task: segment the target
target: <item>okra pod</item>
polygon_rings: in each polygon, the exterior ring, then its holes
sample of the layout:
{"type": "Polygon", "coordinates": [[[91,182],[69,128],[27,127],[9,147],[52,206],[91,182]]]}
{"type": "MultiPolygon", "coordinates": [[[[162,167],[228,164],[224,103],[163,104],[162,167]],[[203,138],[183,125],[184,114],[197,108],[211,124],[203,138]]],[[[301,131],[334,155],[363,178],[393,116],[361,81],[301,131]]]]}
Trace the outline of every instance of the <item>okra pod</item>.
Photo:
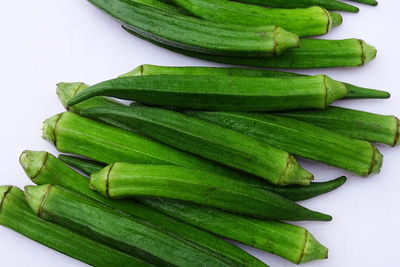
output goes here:
{"type": "Polygon", "coordinates": [[[315,6],[319,6],[324,8],[328,10],[338,11],[342,11],[355,13],[359,12],[359,8],[349,4],[334,0],[240,0],[240,2],[276,8],[303,8],[315,6]]]}
{"type": "Polygon", "coordinates": [[[275,185],[288,185],[293,184],[308,185],[313,178],[312,174],[300,167],[293,157],[286,152],[263,144],[255,140],[237,132],[173,111],[142,106],[133,106],[129,107],[101,107],[81,111],[81,115],[97,120],[131,131],[138,132],[151,138],[176,148],[220,163],[226,166],[241,170],[248,173],[262,178],[275,185]]]}
{"type": "Polygon", "coordinates": [[[153,76],[141,76],[117,78],[99,83],[88,88],[72,98],[67,104],[71,106],[95,96],[110,96],[128,100],[133,100],[150,105],[202,110],[265,111],[311,108],[323,109],[331,103],[348,95],[347,88],[341,83],[331,79],[324,75],[309,76],[288,78],[278,78],[260,77],[256,78],[246,77],[203,75],[155,75],[153,76]]]}
{"type": "MultiPolygon", "coordinates": [[[[125,74],[120,76],[121,77],[143,76],[154,75],[206,75],[227,76],[250,77],[259,77],[282,78],[289,78],[307,76],[303,74],[270,70],[242,68],[218,67],[175,67],[144,64],[125,74]]],[[[379,98],[386,99],[391,97],[389,92],[373,89],[365,88],[342,82],[346,87],[348,92],[344,99],[379,98]]],[[[73,96],[84,90],[82,89],[74,92],[73,96]]],[[[69,98],[72,98],[72,94],[69,98]]],[[[89,108],[95,106],[90,106],[89,108]]]]}
{"type": "Polygon", "coordinates": [[[151,7],[166,11],[175,13],[179,13],[187,15],[189,13],[183,9],[175,5],[172,5],[163,1],[155,0],[129,0],[125,1],[128,3],[132,2],[134,3],[138,3],[151,7]]]}
{"type": "Polygon", "coordinates": [[[400,124],[399,119],[394,116],[389,116],[370,113],[363,111],[356,110],[333,106],[329,106],[326,110],[320,111],[308,110],[278,113],[280,115],[313,124],[352,138],[357,139],[386,144],[390,146],[394,146],[398,145],[400,132],[399,128],[400,124]]]}
{"type": "Polygon", "coordinates": [[[322,39],[301,39],[299,47],[287,50],[284,54],[276,57],[266,58],[234,57],[210,55],[205,54],[174,47],[152,40],[140,34],[135,33],[123,26],[122,27],[128,32],[144,40],[151,42],[156,45],[181,54],[192,57],[210,61],[235,65],[274,68],[297,69],[327,68],[336,67],[356,67],[365,65],[374,59],[377,53],[376,48],[359,39],[328,40],[322,39]]]}
{"type": "Polygon", "coordinates": [[[189,205],[185,203],[163,198],[141,198],[143,203],[181,220],[214,233],[265,251],[268,251],[280,256],[294,263],[298,264],[326,258],[329,250],[322,245],[304,228],[285,223],[275,221],[261,220],[245,216],[239,216],[219,210],[203,206],[192,204],[189,205]]]}
{"type": "Polygon", "coordinates": [[[133,31],[152,39],[173,46],[199,52],[208,54],[237,56],[241,55],[263,57],[278,55],[290,48],[297,47],[299,41],[298,36],[283,29],[275,26],[268,26],[256,27],[242,26],[240,27],[214,23],[206,23],[200,19],[187,16],[178,13],[170,12],[131,1],[129,3],[123,0],[90,0],[90,2],[128,27],[133,31]]]}
{"type": "Polygon", "coordinates": [[[377,6],[378,4],[379,3],[375,0],[349,0],[351,1],[360,3],[368,5],[377,6]]]}
{"type": "Polygon", "coordinates": [[[135,201],[115,200],[110,200],[89,189],[89,180],[71,169],[59,160],[49,153],[45,152],[25,151],[21,155],[20,162],[29,178],[37,185],[52,184],[60,186],[90,198],[106,205],[114,209],[119,210],[131,216],[145,220],[157,225],[186,241],[185,242],[206,252],[232,263],[234,265],[245,265],[264,266],[260,261],[233,245],[193,226],[177,220],[158,211],[152,208],[135,201]]]}
{"type": "Polygon", "coordinates": [[[253,187],[243,185],[243,183],[236,183],[226,177],[217,175],[203,171],[174,166],[129,164],[125,163],[115,163],[108,166],[96,173],[91,175],[90,186],[103,195],[109,198],[115,199],[144,196],[149,197],[161,197],[185,201],[202,205],[213,207],[235,213],[260,218],[295,221],[304,220],[313,220],[330,221],[332,218],[328,215],[309,210],[281,196],[265,190],[259,190],[253,187]]]}
{"type": "Polygon", "coordinates": [[[342,23],[342,16],[333,16],[324,8],[317,6],[306,8],[289,9],[269,8],[225,0],[173,0],[176,4],[196,16],[213,22],[220,23],[239,24],[249,26],[278,26],[287,30],[300,36],[313,36],[326,34],[333,27],[342,23]]]}
{"type": "Polygon", "coordinates": [[[57,251],[93,266],[103,267],[116,266],[150,266],[150,264],[96,241],[60,226],[43,220],[33,214],[25,199],[23,191],[16,187],[12,186],[0,186],[0,224],[17,232],[31,239],[57,251]]]}
{"type": "MultiPolygon", "coordinates": [[[[255,219],[232,214],[219,210],[182,202],[173,204],[172,200],[164,200],[165,206],[155,200],[148,203],[149,199],[140,199],[145,205],[152,206],[161,213],[157,213],[150,208],[142,205],[135,201],[119,200],[110,200],[89,189],[89,180],[71,169],[47,152],[40,152],[26,151],[21,156],[21,164],[26,172],[33,182],[39,185],[48,184],[55,184],[84,195],[130,215],[151,221],[158,225],[189,239],[191,238],[196,242],[206,246],[220,254],[222,253],[238,261],[248,262],[251,267],[260,265],[258,261],[234,246],[229,246],[225,241],[211,237],[199,229],[203,229],[215,233],[278,255],[295,263],[321,259],[325,258],[327,249],[318,242],[306,229],[288,224],[255,219]],[[183,218],[184,223],[175,220],[163,213],[168,211],[172,217],[182,218],[178,210],[171,209],[176,205],[183,207],[181,209],[192,210],[190,220],[183,218]],[[191,227],[192,222],[197,227],[191,227]]],[[[81,170],[79,160],[76,166],[81,170]]]]}
{"type": "Polygon", "coordinates": [[[265,113],[212,112],[188,111],[185,114],[231,129],[258,140],[264,144],[286,151],[294,155],[318,161],[347,170],[362,176],[367,176],[373,173],[379,173],[380,169],[382,165],[383,157],[377,148],[368,142],[349,138],[326,129],[316,126],[312,124],[286,117],[265,113]]]}
{"type": "MultiPolygon", "coordinates": [[[[259,187],[272,192],[276,193],[293,201],[299,201],[308,199],[327,193],[336,189],[343,185],[347,181],[346,177],[343,176],[326,182],[313,182],[308,186],[292,186],[278,187],[267,184],[266,183],[258,185],[259,187]]],[[[90,175],[94,173],[99,171],[107,165],[100,162],[80,158],[80,157],[64,155],[60,154],[58,158],[62,161],[84,173],[90,175]]],[[[256,186],[251,183],[248,183],[248,185],[256,186]]]]}
{"type": "Polygon", "coordinates": [[[58,186],[52,185],[44,185],[40,186],[25,186],[25,197],[32,210],[41,218],[51,222],[55,222],[87,236],[108,244],[126,253],[142,259],[155,265],[162,266],[189,266],[198,265],[221,266],[231,266],[232,262],[226,262],[200,250],[176,236],[170,234],[159,227],[139,218],[134,218],[81,195],[58,186]]]}

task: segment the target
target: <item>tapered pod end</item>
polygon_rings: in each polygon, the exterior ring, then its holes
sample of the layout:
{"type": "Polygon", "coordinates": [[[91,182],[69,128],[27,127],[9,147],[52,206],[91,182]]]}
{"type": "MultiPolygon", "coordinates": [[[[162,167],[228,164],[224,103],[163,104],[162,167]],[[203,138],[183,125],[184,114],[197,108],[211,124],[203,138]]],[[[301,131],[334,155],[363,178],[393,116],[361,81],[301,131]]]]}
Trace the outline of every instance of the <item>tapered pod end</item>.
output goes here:
{"type": "Polygon", "coordinates": [[[28,177],[32,180],[39,174],[48,157],[48,153],[47,152],[39,151],[29,151],[27,150],[22,152],[20,156],[19,161],[21,165],[28,177]]]}
{"type": "Polygon", "coordinates": [[[56,138],[55,131],[57,123],[61,117],[63,115],[61,114],[57,114],[44,121],[42,127],[42,138],[47,141],[53,144],[56,144],[56,138]]]}
{"type": "Polygon", "coordinates": [[[279,55],[281,54],[288,49],[293,48],[299,47],[300,39],[298,35],[294,34],[283,29],[279,27],[276,27],[275,34],[275,44],[274,42],[275,48],[275,55],[279,55]]]}
{"type": "Polygon", "coordinates": [[[137,67],[131,71],[126,73],[119,76],[119,78],[129,77],[138,76],[142,76],[146,65],[141,65],[137,67]]]}
{"type": "Polygon", "coordinates": [[[93,190],[94,190],[107,197],[110,197],[108,187],[109,181],[108,181],[111,170],[113,166],[113,164],[107,166],[98,172],[91,175],[89,187],[93,190]]]}
{"type": "Polygon", "coordinates": [[[34,213],[40,216],[42,205],[48,193],[52,186],[53,185],[44,185],[40,186],[26,186],[25,189],[25,198],[34,213]]]}
{"type": "Polygon", "coordinates": [[[339,26],[343,23],[343,17],[339,14],[335,12],[329,12],[331,20],[331,28],[339,26]]]}
{"type": "Polygon", "coordinates": [[[362,65],[364,65],[376,58],[377,52],[376,48],[373,46],[368,44],[362,40],[360,40],[360,42],[362,53],[361,58],[362,56],[362,65]]]}
{"type": "Polygon", "coordinates": [[[0,186],[0,214],[1,212],[1,208],[4,201],[7,195],[10,191],[12,188],[12,186],[0,186]]]}
{"type": "Polygon", "coordinates": [[[365,88],[360,87],[349,84],[345,84],[348,90],[348,94],[346,95],[346,99],[387,99],[391,97],[391,94],[388,92],[380,90],[365,88]]]}
{"type": "Polygon", "coordinates": [[[334,80],[328,77],[329,76],[322,75],[323,80],[324,78],[324,83],[326,92],[325,103],[325,107],[329,106],[329,105],[335,101],[343,98],[348,94],[348,90],[346,86],[342,83],[334,80]]]}
{"type": "Polygon", "coordinates": [[[57,87],[56,92],[59,99],[65,108],[69,111],[70,107],[67,102],[77,94],[84,90],[89,86],[83,83],[79,82],[69,83],[61,82],[57,84],[57,87]]]}
{"type": "Polygon", "coordinates": [[[277,184],[278,185],[282,186],[289,185],[302,185],[306,186],[310,184],[311,180],[315,179],[314,178],[313,174],[312,174],[306,170],[301,167],[294,158],[293,156],[289,155],[288,162],[286,168],[284,172],[281,176],[277,184]]]}
{"type": "Polygon", "coordinates": [[[383,162],[383,156],[379,150],[375,147],[373,146],[374,151],[372,159],[371,166],[369,174],[376,174],[380,172],[383,162]]]}
{"type": "Polygon", "coordinates": [[[328,257],[328,248],[327,248],[317,241],[311,233],[307,231],[306,234],[306,241],[304,247],[303,252],[299,261],[298,264],[310,262],[316,260],[320,260],[329,258],[328,257]]]}

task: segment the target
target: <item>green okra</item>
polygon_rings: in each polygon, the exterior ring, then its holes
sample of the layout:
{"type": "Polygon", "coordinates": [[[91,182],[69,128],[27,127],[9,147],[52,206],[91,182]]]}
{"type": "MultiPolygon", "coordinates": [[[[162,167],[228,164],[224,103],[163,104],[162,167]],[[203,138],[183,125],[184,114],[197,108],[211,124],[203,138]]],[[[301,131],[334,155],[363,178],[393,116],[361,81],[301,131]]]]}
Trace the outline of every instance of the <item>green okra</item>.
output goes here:
{"type": "MultiPolygon", "coordinates": [[[[139,199],[145,204],[163,212],[170,210],[170,215],[183,220],[187,224],[177,221],[162,213],[157,213],[148,207],[141,205],[136,201],[120,200],[110,200],[89,189],[89,180],[71,169],[47,152],[25,151],[20,157],[21,164],[29,177],[38,185],[49,184],[55,184],[84,195],[130,215],[150,220],[156,224],[189,239],[191,238],[196,242],[204,245],[238,261],[248,262],[252,266],[260,265],[258,261],[234,246],[230,246],[224,241],[211,237],[199,229],[203,229],[276,254],[295,263],[303,262],[325,258],[327,249],[318,242],[306,229],[288,224],[255,219],[232,214],[222,211],[187,203],[172,204],[173,200],[164,200],[158,206],[155,199],[149,203],[147,199],[139,199]],[[190,220],[183,218],[178,210],[171,210],[175,205],[190,211],[190,220]],[[193,223],[194,227],[188,225],[193,223]]],[[[75,159],[75,166],[82,171],[82,166],[88,166],[79,163],[82,159],[75,159]]],[[[96,164],[92,166],[98,168],[96,164]]],[[[189,215],[189,211],[184,213],[189,215]]]]}
{"type": "Polygon", "coordinates": [[[236,183],[226,177],[217,175],[203,171],[175,166],[155,165],[146,165],[122,163],[115,163],[106,167],[100,171],[91,175],[90,186],[103,195],[110,198],[115,199],[145,196],[148,197],[160,197],[180,200],[216,208],[239,214],[260,218],[295,221],[304,220],[311,220],[330,221],[332,218],[328,215],[309,210],[279,195],[265,190],[261,190],[251,186],[246,186],[242,183],[236,183]]]}
{"type": "Polygon", "coordinates": [[[130,3],[128,2],[138,3],[151,7],[175,13],[179,13],[183,14],[188,15],[188,12],[187,12],[183,9],[175,5],[172,5],[168,3],[162,1],[156,0],[128,0],[125,2],[130,3]]]}
{"type": "Polygon", "coordinates": [[[248,245],[280,256],[296,264],[304,263],[320,259],[327,259],[328,249],[322,245],[305,229],[301,227],[276,221],[261,220],[245,216],[240,216],[219,210],[203,206],[181,202],[163,198],[141,198],[142,202],[169,215],[214,233],[248,245]]]}
{"type": "Polygon", "coordinates": [[[195,18],[178,13],[152,7],[133,1],[127,2],[123,0],[90,0],[91,3],[104,11],[128,27],[133,31],[152,39],[173,46],[209,54],[238,56],[241,55],[263,57],[278,55],[290,48],[297,47],[299,41],[298,36],[283,29],[275,26],[269,26],[255,27],[213,23],[205,22],[199,18],[195,18]]]}
{"type": "Polygon", "coordinates": [[[378,149],[368,142],[350,138],[312,124],[286,117],[265,113],[214,112],[188,111],[184,114],[231,129],[260,141],[264,144],[286,151],[294,155],[318,161],[347,170],[362,176],[367,176],[374,173],[379,173],[383,160],[383,156],[378,149]]]}
{"type": "MultiPolygon", "coordinates": [[[[327,193],[336,189],[343,185],[347,181],[346,177],[343,176],[326,182],[313,182],[308,186],[292,186],[278,187],[266,184],[266,183],[258,185],[259,187],[278,194],[289,199],[293,201],[299,201],[308,199],[327,193]]],[[[65,155],[59,155],[59,159],[64,162],[71,166],[88,175],[92,174],[99,171],[104,168],[106,164],[99,162],[91,160],[83,159],[80,157],[65,155]]]]}
{"type": "Polygon", "coordinates": [[[359,8],[349,4],[334,0],[240,0],[240,2],[276,8],[305,8],[315,6],[319,6],[324,8],[328,10],[338,11],[342,11],[355,13],[359,12],[359,8]]]}
{"type": "MultiPolygon", "coordinates": [[[[305,76],[304,74],[270,70],[242,68],[220,67],[181,67],[161,66],[146,64],[144,64],[125,74],[120,76],[121,77],[143,76],[154,75],[206,75],[227,76],[250,77],[260,77],[283,78],[289,78],[305,76]]],[[[350,84],[341,82],[346,86],[348,93],[344,98],[347,99],[376,98],[381,98],[383,99],[390,98],[390,93],[384,91],[373,89],[364,88],[350,84]]],[[[74,95],[84,90],[83,89],[75,91],[74,95]]],[[[69,99],[73,97],[70,95],[69,99]]],[[[90,106],[89,108],[95,106],[90,106]]]]}
{"type": "Polygon", "coordinates": [[[144,40],[146,40],[156,45],[181,54],[192,57],[210,61],[235,65],[274,68],[297,69],[327,68],[336,67],[358,67],[366,64],[373,60],[376,56],[377,50],[372,46],[359,39],[328,40],[322,39],[301,39],[299,47],[287,50],[284,54],[276,57],[266,58],[234,57],[210,55],[205,54],[174,47],[152,40],[141,34],[135,33],[123,26],[122,27],[128,32],[144,40]]]}
{"type": "Polygon", "coordinates": [[[130,107],[100,107],[81,111],[81,115],[127,130],[139,133],[176,148],[214,161],[226,166],[241,170],[264,179],[275,185],[288,185],[293,184],[308,185],[314,176],[304,169],[286,152],[264,144],[237,132],[173,111],[163,109],[141,106],[132,106],[130,107]]]}
{"type": "Polygon", "coordinates": [[[177,220],[158,211],[152,208],[135,201],[115,200],[110,200],[89,189],[89,180],[73,170],[49,153],[45,152],[25,151],[21,155],[20,162],[29,178],[37,185],[54,184],[83,195],[129,215],[135,217],[151,222],[168,231],[178,236],[186,242],[208,253],[232,263],[234,265],[241,265],[264,266],[260,261],[233,245],[208,233],[190,225],[177,220]]]}
{"type": "Polygon", "coordinates": [[[88,238],[84,236],[60,226],[43,220],[33,214],[25,199],[23,191],[16,187],[12,186],[0,186],[0,224],[17,232],[31,239],[71,257],[93,266],[103,267],[116,266],[150,266],[151,264],[128,255],[122,252],[97,241],[88,238]]]}
{"type": "Polygon", "coordinates": [[[326,34],[333,27],[342,23],[342,16],[333,16],[324,8],[317,6],[307,8],[285,9],[274,8],[274,9],[225,0],[173,0],[176,4],[196,16],[204,19],[218,23],[239,24],[249,26],[265,26],[269,25],[278,26],[296,34],[300,36],[313,36],[326,34]]]}
{"type": "Polygon", "coordinates": [[[329,106],[326,110],[322,111],[306,110],[302,111],[284,112],[278,114],[281,115],[316,125],[349,137],[351,138],[386,144],[390,146],[394,146],[398,145],[400,132],[399,128],[400,124],[399,119],[394,116],[380,115],[357,110],[356,110],[333,106],[329,106]]]}
{"type": "Polygon", "coordinates": [[[368,5],[377,6],[378,4],[379,3],[375,0],[349,0],[351,1],[360,3],[368,5]]]}
{"type": "Polygon", "coordinates": [[[61,187],[53,185],[44,185],[40,186],[25,186],[25,197],[32,210],[41,218],[56,223],[74,230],[82,234],[108,244],[126,253],[142,259],[155,265],[162,266],[191,266],[195,265],[224,266],[232,266],[233,262],[225,261],[197,248],[178,237],[145,220],[126,215],[125,213],[115,210],[79,194],[61,187]]]}
{"type": "Polygon", "coordinates": [[[99,83],[90,87],[73,97],[67,104],[71,106],[95,96],[110,96],[128,100],[132,100],[151,105],[190,109],[211,110],[256,111],[267,111],[312,108],[323,109],[331,103],[348,95],[347,88],[343,84],[323,75],[286,78],[276,78],[262,77],[254,78],[248,77],[201,75],[152,75],[148,76],[125,77],[113,79],[99,83]]]}

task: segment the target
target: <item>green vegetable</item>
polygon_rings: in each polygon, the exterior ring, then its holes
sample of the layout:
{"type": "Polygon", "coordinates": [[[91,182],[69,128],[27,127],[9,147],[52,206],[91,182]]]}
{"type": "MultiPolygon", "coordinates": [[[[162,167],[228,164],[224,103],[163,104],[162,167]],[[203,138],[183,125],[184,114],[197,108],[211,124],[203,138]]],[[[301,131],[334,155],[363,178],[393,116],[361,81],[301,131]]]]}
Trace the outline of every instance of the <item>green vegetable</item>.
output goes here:
{"type": "MultiPolygon", "coordinates": [[[[249,245],[274,253],[294,262],[326,258],[326,248],[319,244],[306,229],[282,223],[264,221],[235,215],[223,211],[205,207],[201,207],[190,203],[180,203],[179,206],[191,211],[191,220],[183,219],[188,223],[192,222],[196,226],[249,245]],[[304,247],[308,248],[303,254],[304,247]],[[223,227],[229,223],[230,227],[223,227]]],[[[151,221],[156,224],[195,242],[206,246],[220,254],[224,254],[238,261],[248,262],[253,266],[258,266],[259,262],[236,247],[208,235],[199,229],[175,220],[168,216],[157,212],[148,207],[141,205],[137,201],[119,200],[110,200],[89,189],[89,180],[74,171],[48,153],[44,152],[25,151],[21,156],[21,164],[32,181],[38,185],[53,184],[61,186],[94,199],[118,210],[123,211],[127,214],[151,221]]],[[[172,204],[172,200],[164,200],[165,205],[157,205],[153,208],[158,209],[162,208],[168,210],[178,203],[172,204]]],[[[176,214],[170,212],[172,217],[182,218],[178,209],[176,214]]],[[[147,204],[148,200],[143,200],[147,204]]],[[[151,202],[151,206],[155,205],[151,202]]]]}
{"type": "Polygon", "coordinates": [[[130,107],[101,107],[81,111],[82,115],[131,131],[136,131],[158,141],[177,148],[220,163],[226,166],[238,169],[265,179],[271,183],[277,185],[288,185],[293,184],[308,185],[313,178],[312,174],[301,168],[292,156],[286,152],[265,145],[255,140],[237,132],[176,112],[168,110],[141,106],[134,106],[130,107]]]}
{"type": "Polygon", "coordinates": [[[97,191],[107,197],[112,198],[123,198],[143,196],[158,197],[163,197],[178,200],[214,207],[231,212],[255,217],[282,220],[313,220],[330,221],[332,218],[328,215],[309,210],[274,193],[237,183],[222,176],[203,171],[174,166],[152,165],[145,165],[122,163],[115,163],[106,167],[99,172],[91,175],[90,186],[97,191]]]}
{"type": "MultiPolygon", "coordinates": [[[[312,183],[308,186],[293,186],[277,187],[263,183],[265,184],[259,183],[259,187],[278,194],[291,200],[296,201],[304,200],[312,198],[322,194],[327,193],[336,189],[343,185],[347,179],[347,178],[343,176],[326,182],[312,183]]],[[[107,165],[96,161],[83,159],[75,156],[59,155],[59,159],[63,161],[71,166],[88,175],[92,174],[99,171],[107,165]]],[[[251,177],[248,177],[247,182],[250,181],[251,177]]],[[[252,185],[252,183],[248,183],[248,185],[252,185]]],[[[237,179],[238,182],[241,181],[237,179]]],[[[252,186],[256,186],[255,184],[252,186]]]]}
{"type": "Polygon", "coordinates": [[[375,142],[383,143],[392,146],[398,145],[400,132],[399,127],[399,119],[394,116],[388,116],[375,114],[357,110],[356,110],[332,106],[322,111],[309,110],[278,113],[282,115],[313,124],[352,138],[375,142]]]}
{"type": "Polygon", "coordinates": [[[319,6],[329,10],[352,12],[356,13],[359,12],[359,8],[339,1],[333,0],[240,0],[240,2],[265,6],[277,8],[303,8],[315,6],[319,6]]]}
{"type": "Polygon", "coordinates": [[[131,3],[129,2],[142,4],[147,6],[159,9],[166,11],[188,15],[188,12],[181,8],[162,1],[156,0],[127,0],[124,2],[131,3]]]}
{"type": "Polygon", "coordinates": [[[249,217],[240,216],[203,206],[185,203],[167,199],[155,198],[143,198],[142,202],[157,209],[181,220],[214,233],[265,251],[271,252],[297,264],[309,262],[315,260],[327,258],[328,249],[323,246],[305,229],[301,227],[275,221],[261,220],[249,217]]]}
{"type": "Polygon", "coordinates": [[[264,144],[270,146],[286,151],[294,155],[315,160],[347,170],[351,171],[359,175],[367,176],[373,173],[379,173],[382,164],[383,158],[382,154],[372,145],[366,141],[356,140],[308,123],[285,117],[266,113],[249,113],[227,112],[205,112],[187,111],[186,114],[233,130],[258,140],[264,144]]]}
{"type": "Polygon", "coordinates": [[[258,77],[260,78],[209,75],[156,75],[152,76],[126,77],[105,81],[92,86],[75,96],[67,104],[71,106],[95,96],[110,96],[128,100],[132,100],[151,105],[204,110],[264,111],[283,110],[301,108],[318,108],[323,109],[331,103],[347,95],[347,89],[342,83],[335,81],[324,75],[309,76],[288,78],[280,78],[258,77]]]}
{"type": "Polygon", "coordinates": [[[140,34],[135,33],[124,27],[128,32],[140,38],[151,42],[156,45],[184,55],[205,60],[236,65],[275,68],[298,69],[341,67],[355,67],[362,66],[373,60],[376,56],[377,50],[372,46],[367,44],[363,41],[359,39],[330,40],[318,39],[301,39],[299,48],[295,48],[288,50],[283,54],[277,57],[267,58],[234,57],[224,56],[208,55],[203,53],[195,52],[184,49],[174,47],[151,40],[140,34]]]}
{"type": "Polygon", "coordinates": [[[226,262],[198,249],[179,237],[174,235],[147,221],[129,216],[124,213],[115,210],[81,195],[58,186],[52,185],[43,185],[41,186],[25,186],[25,197],[32,210],[41,218],[51,222],[55,222],[59,224],[74,230],[82,234],[108,244],[126,253],[142,259],[153,264],[160,266],[190,266],[197,265],[220,266],[232,266],[232,262],[226,262]]]}
{"type": "MultiPolygon", "coordinates": [[[[143,76],[154,75],[213,75],[247,77],[259,77],[282,78],[289,78],[305,76],[306,75],[294,73],[278,71],[259,69],[240,68],[220,67],[173,67],[144,64],[125,74],[120,76],[121,77],[143,76]]],[[[344,83],[347,89],[348,93],[345,97],[347,99],[374,98],[381,98],[385,99],[390,97],[390,93],[384,91],[359,87],[350,84],[344,83]]],[[[95,107],[93,106],[89,106],[86,108],[95,107]]],[[[72,98],[71,94],[68,99],[72,98]]],[[[77,92],[72,95],[76,95],[78,91],[77,92]]],[[[103,106],[107,105],[105,102],[103,106]]],[[[80,92],[84,90],[79,90],[80,92]]],[[[100,104],[96,106],[101,106],[100,104]]]]}
{"type": "Polygon", "coordinates": [[[198,17],[219,23],[236,24],[251,26],[278,26],[283,28],[300,36],[312,36],[326,34],[334,25],[341,24],[342,20],[341,15],[333,17],[326,9],[316,6],[308,8],[286,9],[268,8],[236,2],[225,0],[173,0],[176,4],[198,17]],[[333,20],[338,19],[338,21],[333,20]]]}
{"type": "Polygon", "coordinates": [[[240,26],[242,27],[213,23],[206,23],[200,19],[187,16],[181,14],[147,6],[133,1],[127,2],[123,0],[90,0],[90,2],[128,27],[135,32],[145,36],[150,39],[176,47],[209,54],[238,56],[241,55],[263,57],[278,55],[290,48],[297,47],[299,42],[298,36],[275,26],[256,27],[240,26]]]}
{"type": "Polygon", "coordinates": [[[115,249],[81,235],[55,224],[42,220],[34,214],[28,205],[25,200],[23,191],[16,187],[12,186],[0,186],[0,224],[13,230],[48,247],[56,250],[64,254],[93,266],[103,267],[116,266],[150,266],[150,264],[130,256],[115,249]]]}
{"type": "Polygon", "coordinates": [[[71,169],[52,155],[46,152],[24,151],[20,158],[21,164],[28,176],[37,185],[54,184],[83,195],[106,205],[114,209],[122,211],[128,215],[148,221],[178,236],[187,243],[219,258],[224,259],[228,262],[230,261],[236,265],[243,265],[250,264],[256,266],[264,266],[260,261],[246,253],[240,249],[208,233],[172,218],[152,208],[134,201],[114,200],[110,200],[89,189],[89,180],[71,169]]]}

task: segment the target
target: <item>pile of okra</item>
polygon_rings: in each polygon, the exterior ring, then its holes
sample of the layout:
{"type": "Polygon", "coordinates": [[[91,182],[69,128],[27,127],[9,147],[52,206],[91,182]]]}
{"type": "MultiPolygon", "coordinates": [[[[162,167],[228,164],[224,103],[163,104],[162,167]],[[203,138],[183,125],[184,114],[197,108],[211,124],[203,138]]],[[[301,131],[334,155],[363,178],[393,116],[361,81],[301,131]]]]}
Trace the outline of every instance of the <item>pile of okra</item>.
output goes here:
{"type": "MultiPolygon", "coordinates": [[[[230,239],[279,256],[293,263],[298,264],[327,258],[328,250],[305,228],[287,223],[293,221],[331,221],[331,215],[311,210],[297,203],[335,190],[347,182],[344,176],[325,182],[313,181],[315,176],[296,161],[300,157],[333,166],[363,177],[379,174],[384,158],[374,143],[396,146],[399,141],[399,120],[394,116],[375,114],[332,105],[335,101],[343,99],[388,99],[389,92],[361,87],[333,79],[325,75],[310,76],[282,71],[233,67],[176,67],[141,65],[126,74],[91,86],[81,82],[59,82],[56,93],[67,111],[53,116],[43,122],[42,137],[54,145],[61,154],[56,157],[47,152],[25,150],[20,157],[20,164],[34,185],[28,185],[22,190],[14,186],[0,186],[0,224],[67,255],[94,266],[266,266],[266,264],[226,240],[230,239]]],[[[358,7],[335,0],[240,0],[236,2],[225,0],[88,0],[93,4],[118,20],[126,31],[160,46],[185,55],[218,62],[259,67],[290,68],[312,68],[362,66],[375,58],[377,50],[360,39],[330,40],[301,38],[324,34],[342,23],[342,16],[333,11],[358,12],[358,7]]],[[[375,0],[357,0],[361,4],[377,5],[375,0]]]]}

